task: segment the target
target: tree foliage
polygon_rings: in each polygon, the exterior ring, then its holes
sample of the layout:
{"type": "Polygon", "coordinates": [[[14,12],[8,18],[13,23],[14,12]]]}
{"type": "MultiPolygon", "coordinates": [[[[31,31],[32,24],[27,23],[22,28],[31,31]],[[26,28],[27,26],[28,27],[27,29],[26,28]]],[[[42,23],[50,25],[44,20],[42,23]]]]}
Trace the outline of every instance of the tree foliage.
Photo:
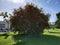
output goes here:
{"type": "Polygon", "coordinates": [[[8,16],[7,12],[2,12],[1,14],[0,12],[0,16],[3,16],[3,18],[9,17],[8,16]]]}
{"type": "Polygon", "coordinates": [[[10,19],[11,26],[15,29],[17,30],[15,31],[23,32],[25,34],[38,34],[43,33],[43,29],[47,27],[48,27],[49,23],[48,25],[48,19],[49,21],[48,15],[44,14],[42,11],[42,9],[38,9],[40,8],[33,6],[35,5],[29,4],[25,4],[27,5],[23,8],[21,7],[18,9],[14,9],[13,13],[13,17],[12,15],[10,19]]]}
{"type": "Polygon", "coordinates": [[[59,28],[60,28],[60,12],[56,14],[57,18],[57,19],[55,23],[56,27],[59,28]]]}
{"type": "Polygon", "coordinates": [[[8,23],[10,22],[5,18],[8,18],[8,12],[2,12],[1,11],[0,16],[2,16],[5,22],[6,21],[8,23]]]}

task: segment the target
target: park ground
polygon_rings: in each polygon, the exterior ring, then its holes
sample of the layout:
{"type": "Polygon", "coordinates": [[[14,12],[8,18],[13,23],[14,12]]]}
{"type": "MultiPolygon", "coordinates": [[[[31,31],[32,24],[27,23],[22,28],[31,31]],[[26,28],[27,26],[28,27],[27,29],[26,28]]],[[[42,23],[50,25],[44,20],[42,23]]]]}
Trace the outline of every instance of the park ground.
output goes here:
{"type": "Polygon", "coordinates": [[[29,36],[25,36],[17,35],[17,33],[15,34],[12,32],[6,32],[8,33],[4,32],[0,32],[0,45],[60,45],[60,29],[53,29],[55,30],[51,29],[47,29],[49,30],[45,29],[43,35],[37,36],[39,37],[29,36]]]}

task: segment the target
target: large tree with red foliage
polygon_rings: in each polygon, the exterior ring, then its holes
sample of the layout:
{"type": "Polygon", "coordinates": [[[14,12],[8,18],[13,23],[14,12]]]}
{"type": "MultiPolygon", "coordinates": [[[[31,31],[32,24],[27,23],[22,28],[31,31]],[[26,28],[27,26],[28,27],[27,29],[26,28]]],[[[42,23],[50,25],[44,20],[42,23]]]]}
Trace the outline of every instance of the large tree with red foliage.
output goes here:
{"type": "Polygon", "coordinates": [[[43,33],[43,29],[47,28],[49,24],[48,23],[48,19],[49,21],[48,16],[49,15],[44,14],[42,10],[43,9],[40,9],[37,7],[31,4],[28,4],[23,8],[20,7],[19,9],[14,9],[13,13],[13,17],[12,15],[10,19],[11,26],[15,29],[17,30],[15,31],[23,32],[25,34],[38,34],[43,33]]]}

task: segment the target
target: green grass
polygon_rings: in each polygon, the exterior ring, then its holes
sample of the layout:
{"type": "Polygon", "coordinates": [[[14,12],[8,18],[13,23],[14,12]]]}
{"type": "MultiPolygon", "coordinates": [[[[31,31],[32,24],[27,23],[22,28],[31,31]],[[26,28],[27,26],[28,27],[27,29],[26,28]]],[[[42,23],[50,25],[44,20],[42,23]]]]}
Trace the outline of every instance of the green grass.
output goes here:
{"type": "Polygon", "coordinates": [[[44,30],[44,33],[42,34],[46,35],[50,35],[58,37],[60,37],[60,29],[56,29],[52,30],[54,29],[50,29],[48,30],[44,30]]]}
{"type": "Polygon", "coordinates": [[[10,36],[6,39],[5,40],[5,36],[0,36],[0,45],[11,45],[15,42],[14,41],[12,38],[12,36],[10,36]]]}
{"type": "Polygon", "coordinates": [[[50,29],[49,31],[45,29],[43,35],[39,36],[40,37],[27,36],[16,35],[15,36],[13,32],[8,33],[8,35],[1,35],[0,33],[0,45],[60,45],[60,29],[54,29],[56,30],[50,29]]]}
{"type": "Polygon", "coordinates": [[[12,32],[11,35],[8,31],[9,34],[8,34],[5,32],[0,32],[0,45],[12,45],[14,42],[12,34],[13,34],[12,32]]]}

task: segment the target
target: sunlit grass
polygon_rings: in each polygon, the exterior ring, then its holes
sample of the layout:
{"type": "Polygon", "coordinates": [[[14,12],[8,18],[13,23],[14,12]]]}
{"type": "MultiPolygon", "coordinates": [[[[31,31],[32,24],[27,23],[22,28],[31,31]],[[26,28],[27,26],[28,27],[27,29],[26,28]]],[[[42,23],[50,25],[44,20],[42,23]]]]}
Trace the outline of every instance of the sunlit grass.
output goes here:
{"type": "Polygon", "coordinates": [[[48,29],[50,30],[45,29],[43,34],[46,35],[51,35],[55,36],[60,37],[60,29],[56,29],[52,30],[54,29],[48,29]]]}
{"type": "Polygon", "coordinates": [[[12,45],[14,42],[13,38],[11,37],[13,36],[9,36],[6,40],[5,37],[6,36],[0,36],[0,45],[12,45]]]}

